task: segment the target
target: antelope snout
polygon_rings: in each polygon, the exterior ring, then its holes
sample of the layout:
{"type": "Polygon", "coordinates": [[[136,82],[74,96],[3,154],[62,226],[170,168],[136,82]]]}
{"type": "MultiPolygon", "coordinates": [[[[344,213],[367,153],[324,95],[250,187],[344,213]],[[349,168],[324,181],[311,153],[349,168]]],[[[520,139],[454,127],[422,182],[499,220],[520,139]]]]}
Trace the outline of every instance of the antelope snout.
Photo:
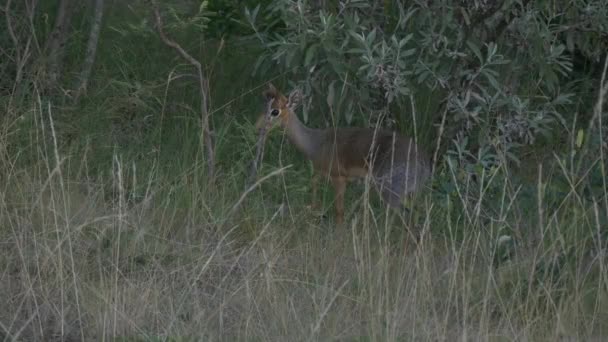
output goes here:
{"type": "Polygon", "coordinates": [[[261,128],[266,128],[267,124],[265,115],[260,115],[257,120],[255,126],[256,131],[258,131],[259,132],[261,128]]]}

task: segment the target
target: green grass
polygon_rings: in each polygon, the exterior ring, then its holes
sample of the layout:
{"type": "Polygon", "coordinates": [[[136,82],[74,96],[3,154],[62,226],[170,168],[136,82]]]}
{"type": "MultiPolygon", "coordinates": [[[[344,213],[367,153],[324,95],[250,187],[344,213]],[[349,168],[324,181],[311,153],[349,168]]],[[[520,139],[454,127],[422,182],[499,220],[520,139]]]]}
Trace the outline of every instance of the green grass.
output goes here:
{"type": "MultiPolygon", "coordinates": [[[[363,341],[456,340],[602,340],[608,328],[605,221],[605,204],[584,199],[578,187],[573,187],[554,205],[548,208],[544,195],[554,179],[537,178],[538,184],[517,183],[506,175],[512,170],[500,169],[485,175],[483,184],[459,181],[457,170],[440,173],[434,183],[453,183],[453,192],[427,191],[415,198],[413,214],[406,223],[386,212],[375,195],[362,184],[349,187],[347,226],[334,227],[331,190],[323,191],[326,219],[307,209],[309,168],[278,135],[269,140],[262,176],[291,163],[295,165],[267,180],[246,197],[239,211],[230,211],[243,192],[244,165],[224,166],[215,189],[207,189],[201,158],[177,154],[169,175],[166,163],[158,154],[144,161],[125,153],[112,152],[105,170],[97,155],[63,147],[49,124],[32,127],[31,137],[46,137],[28,142],[23,148],[4,152],[0,198],[0,234],[3,245],[0,302],[6,303],[0,317],[2,335],[9,340],[38,340],[60,335],[70,339],[169,340],[359,340],[363,341]],[[404,233],[406,228],[422,230],[425,234],[419,247],[404,233]],[[30,153],[30,168],[19,167],[21,157],[30,153]],[[501,235],[508,235],[516,244],[497,244],[501,235]],[[96,162],[97,174],[86,174],[96,162]]],[[[246,149],[247,133],[231,138],[230,142],[246,149]]],[[[245,164],[250,155],[241,152],[236,164],[245,164]]],[[[219,146],[234,154],[236,147],[219,146]]],[[[41,118],[49,113],[37,112],[31,115],[41,118]]]]}
{"type": "MultiPolygon", "coordinates": [[[[169,74],[182,75],[191,71],[153,35],[136,34],[120,25],[134,20],[133,14],[113,7],[103,35],[89,95],[75,106],[31,92],[10,102],[0,99],[4,112],[0,119],[0,340],[50,340],[184,341],[201,340],[291,341],[310,340],[382,341],[469,340],[506,341],[605,340],[608,333],[607,221],[608,207],[604,178],[605,147],[590,151],[577,167],[582,150],[574,145],[576,131],[564,136],[559,149],[532,147],[520,167],[508,164],[471,174],[445,163],[440,166],[428,188],[410,201],[411,215],[403,220],[387,209],[365,183],[348,186],[346,226],[334,226],[332,189],[324,183],[319,196],[323,209],[314,213],[309,206],[311,168],[278,131],[268,139],[259,178],[276,173],[246,193],[244,188],[256,138],[252,123],[262,108],[258,86],[272,78],[279,85],[287,84],[287,75],[251,75],[258,47],[247,40],[228,39],[219,55],[217,42],[204,42],[187,33],[177,38],[209,62],[212,118],[215,129],[218,176],[213,188],[208,186],[202,151],[195,81],[186,77],[170,80],[169,74]],[[410,238],[407,231],[423,232],[419,245],[410,238]]],[[[416,93],[420,141],[432,141],[432,122],[422,120],[435,107],[434,95],[416,93]]],[[[407,124],[409,115],[398,119],[407,124]]]]}

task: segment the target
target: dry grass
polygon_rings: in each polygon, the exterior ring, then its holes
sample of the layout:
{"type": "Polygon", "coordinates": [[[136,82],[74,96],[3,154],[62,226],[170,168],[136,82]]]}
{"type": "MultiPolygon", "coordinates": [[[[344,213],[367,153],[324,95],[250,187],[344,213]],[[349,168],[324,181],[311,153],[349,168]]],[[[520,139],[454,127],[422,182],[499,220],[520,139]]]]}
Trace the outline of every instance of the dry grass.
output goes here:
{"type": "MultiPolygon", "coordinates": [[[[232,195],[226,184],[210,190],[196,184],[197,177],[178,177],[179,183],[164,181],[152,169],[143,181],[137,181],[129,171],[131,164],[115,155],[110,179],[98,183],[83,172],[69,174],[66,170],[86,170],[87,156],[64,156],[59,149],[50,114],[47,123],[31,134],[38,162],[29,169],[17,167],[21,153],[8,153],[5,136],[0,137],[0,246],[0,304],[0,336],[5,340],[254,340],[285,341],[320,340],[404,341],[509,340],[540,341],[602,341],[608,334],[608,287],[606,226],[608,207],[605,188],[599,198],[584,196],[580,176],[563,167],[561,176],[568,181],[569,190],[550,206],[546,198],[551,181],[540,168],[531,200],[517,183],[504,176],[508,170],[485,171],[480,182],[459,181],[458,171],[449,169],[447,175],[458,185],[451,195],[421,194],[407,223],[370,207],[366,191],[361,201],[352,205],[347,227],[337,227],[317,217],[296,200],[275,208],[254,197],[258,190],[232,195]],[[425,234],[418,247],[408,237],[405,227],[420,230],[425,234]]],[[[278,171],[266,180],[284,185],[290,181],[278,171]]],[[[604,162],[604,149],[590,165],[604,162]]]]}
{"type": "MultiPolygon", "coordinates": [[[[190,186],[192,204],[181,208],[158,188],[165,186],[148,184],[145,199],[130,201],[123,166],[116,156],[112,184],[78,183],[63,173],[62,155],[53,148],[38,170],[3,169],[5,180],[0,200],[2,257],[0,330],[6,340],[106,340],[118,337],[141,340],[396,340],[602,340],[608,328],[606,253],[601,205],[581,209],[569,202],[562,210],[573,210],[574,219],[557,212],[542,214],[538,231],[545,236],[540,241],[518,244],[516,255],[497,265],[493,261],[497,245],[495,240],[514,207],[518,195],[504,194],[504,211],[491,218],[474,204],[485,202],[481,191],[468,214],[458,215],[456,222],[428,196],[422,200],[411,223],[427,233],[417,249],[402,232],[403,222],[387,220],[362,204],[351,215],[347,228],[319,222],[310,212],[297,208],[270,210],[267,218],[233,214],[229,218],[206,210],[214,197],[190,186]],[[541,276],[539,270],[558,257],[569,258],[552,277],[541,276]],[[563,226],[580,222],[580,235],[594,227],[597,233],[575,241],[563,226]],[[238,233],[249,225],[252,235],[246,238],[238,233]]],[[[253,202],[246,204],[242,212],[259,211],[253,202]]],[[[218,204],[228,214],[232,203],[218,204]]],[[[461,194],[472,193],[472,189],[460,189],[461,194]]]]}

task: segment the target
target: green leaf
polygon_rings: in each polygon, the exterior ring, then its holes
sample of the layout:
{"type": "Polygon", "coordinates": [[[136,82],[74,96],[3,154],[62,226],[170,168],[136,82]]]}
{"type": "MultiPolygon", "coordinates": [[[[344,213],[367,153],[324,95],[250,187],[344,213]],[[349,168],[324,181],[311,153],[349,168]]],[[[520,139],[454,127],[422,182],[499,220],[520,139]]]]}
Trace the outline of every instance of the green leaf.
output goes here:
{"type": "Polygon", "coordinates": [[[208,7],[208,2],[209,1],[205,0],[203,1],[202,1],[199,7],[199,12],[197,13],[203,13],[208,7]]]}
{"type": "Polygon", "coordinates": [[[353,48],[345,51],[346,53],[355,54],[364,54],[366,51],[364,49],[358,48],[353,48]]]}
{"type": "Polygon", "coordinates": [[[399,87],[398,89],[399,93],[406,96],[410,94],[410,89],[407,87],[399,87]]]}
{"type": "Polygon", "coordinates": [[[476,45],[471,41],[467,41],[466,43],[469,48],[476,56],[478,60],[482,63],[484,62],[484,59],[478,46],[476,45]]]}
{"type": "Polygon", "coordinates": [[[363,34],[360,34],[355,32],[351,30],[350,29],[349,33],[355,40],[362,44],[365,44],[365,38],[363,34]]]}
{"type": "Polygon", "coordinates": [[[407,57],[415,54],[416,52],[416,48],[414,48],[406,50],[401,53],[402,57],[407,57]]]}
{"type": "Polygon", "coordinates": [[[347,106],[347,107],[344,113],[347,124],[352,124],[353,119],[354,115],[353,106],[353,101],[348,101],[347,106]]]}
{"type": "Polygon", "coordinates": [[[410,41],[413,36],[413,34],[409,33],[411,34],[406,35],[399,43],[399,47],[401,48],[410,41]]]}
{"type": "Polygon", "coordinates": [[[574,35],[574,31],[572,30],[568,30],[566,33],[566,42],[568,50],[568,51],[573,52],[575,51],[574,35]]]}
{"type": "Polygon", "coordinates": [[[483,74],[492,86],[498,91],[502,91],[502,88],[499,83],[494,76],[493,76],[491,72],[487,72],[490,70],[484,70],[483,74]]]}
{"type": "Polygon", "coordinates": [[[260,4],[259,4],[252,10],[254,11],[250,11],[248,7],[245,8],[245,15],[248,21],[252,24],[256,22],[257,15],[260,8],[260,4]]]}
{"type": "Polygon", "coordinates": [[[334,102],[335,98],[335,90],[334,86],[335,84],[335,80],[331,82],[328,88],[328,93],[326,99],[326,101],[327,103],[330,108],[333,107],[334,102]]]}
{"type": "Polygon", "coordinates": [[[308,48],[306,52],[304,63],[304,66],[308,66],[307,67],[311,65],[311,62],[315,56],[315,53],[318,46],[317,44],[311,44],[308,48]]]}
{"type": "Polygon", "coordinates": [[[366,42],[368,46],[372,46],[374,41],[376,37],[376,29],[373,29],[367,37],[366,36],[365,42],[366,42]]]}
{"type": "Polygon", "coordinates": [[[583,129],[579,129],[577,133],[576,143],[576,147],[580,149],[583,143],[584,139],[584,131],[583,129]]]}
{"type": "Polygon", "coordinates": [[[465,21],[466,26],[470,26],[471,24],[470,18],[465,8],[464,7],[460,7],[462,16],[465,21]]]}

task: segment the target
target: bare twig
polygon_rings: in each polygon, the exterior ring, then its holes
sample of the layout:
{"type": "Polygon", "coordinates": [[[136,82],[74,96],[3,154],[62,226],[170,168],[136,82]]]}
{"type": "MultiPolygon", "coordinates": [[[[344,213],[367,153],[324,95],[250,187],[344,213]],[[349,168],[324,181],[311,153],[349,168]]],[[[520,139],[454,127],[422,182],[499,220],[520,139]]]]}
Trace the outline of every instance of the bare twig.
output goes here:
{"type": "Polygon", "coordinates": [[[245,187],[250,187],[256,179],[258,170],[260,165],[263,158],[263,155],[266,137],[266,133],[263,127],[258,133],[258,139],[256,145],[256,154],[254,159],[251,164],[247,182],[245,187]]]}
{"type": "MultiPolygon", "coordinates": [[[[608,83],[606,79],[608,72],[608,54],[606,54],[602,73],[600,77],[598,95],[597,100],[593,108],[592,116],[588,124],[586,131],[589,135],[593,134],[596,128],[600,131],[598,133],[601,138],[603,134],[602,129],[602,121],[603,105],[608,94],[608,83]]],[[[585,158],[590,151],[586,146],[585,148],[581,148],[581,152],[579,155],[579,163],[578,167],[579,171],[583,166],[585,158]]],[[[592,139],[586,139],[584,145],[587,146],[592,139]]],[[[604,141],[600,139],[600,149],[604,148],[601,145],[604,141]]],[[[603,154],[599,155],[603,157],[603,154]]]]}
{"type": "Polygon", "coordinates": [[[52,88],[57,87],[60,77],[63,65],[63,59],[65,52],[65,48],[68,37],[68,32],[71,20],[74,12],[73,9],[74,6],[71,0],[61,0],[58,7],[53,30],[50,33],[45,49],[47,51],[48,67],[48,73],[49,77],[47,86],[52,88]]]}
{"type": "MultiPolygon", "coordinates": [[[[491,32],[489,32],[489,36],[487,40],[488,41],[494,41],[500,37],[508,26],[512,23],[515,18],[516,17],[506,18],[506,16],[496,24],[491,32]]],[[[530,1],[531,0],[524,0],[520,3],[520,7],[523,9],[527,6],[530,1]]]]}
{"type": "Polygon", "coordinates": [[[95,0],[93,19],[94,19],[90,30],[86,53],[80,77],[75,88],[76,91],[74,100],[77,101],[81,94],[85,94],[88,86],[88,82],[95,59],[101,27],[101,22],[103,17],[104,5],[104,0],[95,0]]]}
{"type": "Polygon", "coordinates": [[[433,175],[435,171],[437,166],[438,161],[438,157],[443,136],[445,128],[446,120],[449,106],[448,108],[447,102],[444,106],[443,111],[442,117],[437,137],[437,141],[435,150],[432,161],[432,167],[431,171],[433,175]]]}
{"type": "Polygon", "coordinates": [[[16,35],[15,35],[11,19],[10,11],[11,12],[10,8],[12,1],[13,0],[7,0],[7,2],[4,9],[7,28],[9,35],[14,45],[15,49],[15,55],[16,55],[15,59],[17,63],[18,64],[21,59],[20,52],[19,41],[16,35]]]}
{"type": "Polygon", "coordinates": [[[28,21],[30,32],[30,38],[29,38],[32,42],[37,54],[39,55],[42,53],[40,45],[38,41],[34,20],[39,0],[31,0],[25,2],[28,21]]]}
{"type": "Polygon", "coordinates": [[[608,68],[608,54],[606,54],[604,64],[604,66],[600,82],[600,88],[597,103],[596,103],[594,116],[596,116],[598,121],[599,135],[600,144],[599,151],[601,163],[600,163],[602,178],[604,193],[604,201],[605,207],[608,211],[608,191],[606,190],[608,185],[606,179],[607,172],[606,171],[605,153],[606,143],[603,135],[604,125],[602,121],[603,117],[603,105],[608,92],[608,85],[606,82],[606,76],[608,68]]]}
{"type": "Polygon", "coordinates": [[[600,86],[598,94],[598,99],[595,106],[593,119],[589,122],[593,125],[595,120],[597,120],[602,114],[603,110],[603,106],[604,100],[608,92],[608,84],[606,81],[606,77],[608,69],[608,54],[606,54],[604,64],[603,70],[600,81],[600,86]]]}
{"type": "Polygon", "coordinates": [[[252,185],[247,188],[241,195],[240,197],[230,210],[226,216],[227,219],[232,216],[236,212],[237,212],[248,195],[259,186],[268,179],[281,174],[285,172],[285,170],[291,167],[293,165],[288,165],[276,170],[261,178],[252,185]]]}
{"type": "MultiPolygon", "coordinates": [[[[4,10],[7,29],[10,38],[13,43],[14,47],[14,59],[16,71],[15,81],[15,85],[17,85],[21,82],[22,76],[22,72],[25,58],[22,54],[22,52],[20,44],[19,39],[15,33],[12,21],[11,14],[11,8],[12,0],[7,0],[4,10]]],[[[27,54],[27,50],[29,47],[29,41],[28,46],[24,49],[23,54],[27,54]]]]}
{"type": "MultiPolygon", "coordinates": [[[[258,128],[258,139],[256,145],[256,155],[254,160],[252,161],[249,174],[248,179],[245,185],[246,188],[250,187],[256,179],[259,166],[262,162],[263,158],[264,147],[267,135],[266,126],[266,114],[260,117],[256,123],[256,128],[258,128]]],[[[267,104],[266,112],[270,111],[270,103],[267,104]]]]}
{"type": "Polygon", "coordinates": [[[208,81],[204,74],[202,66],[200,62],[194,58],[177,43],[168,37],[164,31],[162,20],[157,2],[153,0],[151,0],[156,23],[156,27],[160,37],[164,44],[176,50],[180,56],[190,63],[196,69],[199,81],[200,99],[200,107],[202,123],[202,130],[206,153],[206,157],[208,168],[209,184],[214,180],[215,167],[214,149],[211,134],[208,105],[208,81]]]}

